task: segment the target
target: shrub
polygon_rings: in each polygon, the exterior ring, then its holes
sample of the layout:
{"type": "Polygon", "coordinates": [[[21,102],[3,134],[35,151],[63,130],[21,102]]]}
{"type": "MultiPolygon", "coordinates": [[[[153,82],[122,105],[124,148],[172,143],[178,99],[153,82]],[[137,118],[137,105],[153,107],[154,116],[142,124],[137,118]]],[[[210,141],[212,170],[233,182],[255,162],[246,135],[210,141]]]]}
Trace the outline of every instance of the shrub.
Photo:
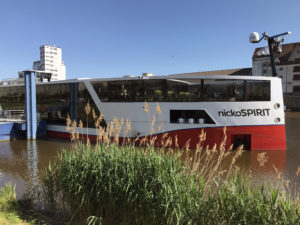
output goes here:
{"type": "Polygon", "coordinates": [[[200,214],[203,201],[203,186],[197,177],[189,173],[186,167],[184,167],[177,155],[169,156],[157,152],[152,148],[142,151],[132,146],[102,145],[94,146],[84,146],[80,144],[76,151],[63,151],[54,164],[47,169],[44,179],[45,196],[49,203],[64,207],[72,212],[80,211],[80,214],[86,217],[90,215],[103,217],[105,223],[110,224],[114,223],[119,224],[121,220],[126,224],[193,224],[200,214]]]}
{"type": "Polygon", "coordinates": [[[300,224],[300,209],[290,198],[286,198],[282,192],[269,186],[252,187],[248,181],[235,173],[231,174],[230,179],[222,183],[215,181],[215,187],[210,186],[211,191],[205,191],[207,185],[202,178],[194,173],[181,162],[178,154],[167,155],[150,147],[143,150],[130,146],[107,145],[87,146],[79,144],[76,150],[70,151],[63,151],[53,165],[48,168],[43,179],[45,199],[56,208],[67,210],[73,215],[73,220],[80,221],[90,216],[101,218],[102,223],[107,224],[300,224]]]}

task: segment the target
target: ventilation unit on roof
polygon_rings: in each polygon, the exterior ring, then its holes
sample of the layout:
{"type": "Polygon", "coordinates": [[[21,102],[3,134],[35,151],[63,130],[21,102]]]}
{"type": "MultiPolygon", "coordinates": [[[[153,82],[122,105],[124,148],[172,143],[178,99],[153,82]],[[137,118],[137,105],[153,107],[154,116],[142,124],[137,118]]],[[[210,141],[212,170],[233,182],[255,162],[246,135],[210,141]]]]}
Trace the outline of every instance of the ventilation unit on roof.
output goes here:
{"type": "Polygon", "coordinates": [[[150,73],[143,73],[142,76],[145,77],[156,76],[154,74],[150,73]]]}

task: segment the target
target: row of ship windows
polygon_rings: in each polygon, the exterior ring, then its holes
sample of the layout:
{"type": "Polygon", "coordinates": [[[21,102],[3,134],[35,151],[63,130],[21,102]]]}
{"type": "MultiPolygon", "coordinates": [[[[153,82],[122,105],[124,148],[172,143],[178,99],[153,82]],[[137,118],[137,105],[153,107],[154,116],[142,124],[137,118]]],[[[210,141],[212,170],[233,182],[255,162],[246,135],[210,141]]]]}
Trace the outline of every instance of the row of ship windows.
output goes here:
{"type": "MultiPolygon", "coordinates": [[[[136,98],[132,95],[131,101],[178,101],[200,101],[203,93],[208,96],[202,100],[207,101],[229,101],[234,96],[241,95],[245,97],[239,99],[245,100],[261,101],[263,96],[269,96],[264,98],[267,102],[270,96],[270,81],[238,81],[234,80],[230,81],[212,80],[199,80],[200,84],[197,81],[192,83],[187,81],[184,82],[176,80],[133,80],[131,81],[120,81],[94,82],[93,85],[100,95],[101,100],[103,101],[103,92],[105,86],[113,88],[114,93],[110,91],[106,96],[109,94],[115,94],[108,100],[115,101],[129,101],[130,92],[126,96],[125,87],[127,91],[136,91],[131,94],[137,94],[136,98]],[[139,90],[143,92],[143,96],[141,96],[139,90]],[[257,94],[263,90],[263,94],[257,94]],[[232,89],[236,92],[231,93],[232,89]],[[166,96],[162,97],[163,92],[166,96]],[[251,93],[255,96],[250,97],[251,93]],[[212,94],[213,98],[208,95],[212,94]],[[179,94],[176,96],[172,94],[179,94]],[[138,85],[144,85],[143,87],[138,85]]],[[[37,85],[37,108],[40,112],[42,117],[47,118],[48,122],[65,124],[67,115],[77,118],[86,118],[84,107],[88,102],[98,115],[100,114],[84,84],[81,82],[77,84],[71,84],[67,83],[61,84],[57,84],[37,85]],[[70,108],[76,105],[76,114],[72,115],[70,108]],[[76,94],[75,102],[71,103],[72,95],[76,94]],[[75,86],[77,91],[71,92],[71,85],[75,86]]],[[[24,109],[25,105],[25,92],[24,87],[1,87],[0,100],[3,109],[24,109]]],[[[204,110],[177,110],[172,109],[170,112],[170,123],[204,123],[213,124],[214,122],[204,110]]],[[[94,121],[90,113],[88,122],[94,121]]],[[[89,127],[93,126],[94,122],[90,122],[89,127]]]]}
{"type": "Polygon", "coordinates": [[[201,101],[212,102],[221,101],[219,102],[230,101],[270,101],[271,97],[270,85],[270,81],[252,80],[212,80],[208,79],[202,80],[194,80],[190,81],[186,80],[172,79],[166,80],[153,79],[149,80],[135,80],[119,81],[97,82],[91,82],[98,96],[102,102],[145,102],[143,101],[152,102],[197,102],[201,101]]]}

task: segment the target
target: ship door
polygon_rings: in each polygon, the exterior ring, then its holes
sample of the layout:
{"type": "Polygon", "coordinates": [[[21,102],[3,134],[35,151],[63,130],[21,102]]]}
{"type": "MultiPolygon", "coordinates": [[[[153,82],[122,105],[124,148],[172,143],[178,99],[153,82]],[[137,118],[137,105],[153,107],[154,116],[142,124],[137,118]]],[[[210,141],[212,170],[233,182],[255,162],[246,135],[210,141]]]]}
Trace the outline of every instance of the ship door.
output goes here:
{"type": "Polygon", "coordinates": [[[233,145],[233,149],[235,149],[239,146],[242,145],[245,147],[242,149],[247,150],[251,150],[251,135],[249,134],[234,134],[236,135],[232,135],[232,140],[231,140],[233,145]]]}

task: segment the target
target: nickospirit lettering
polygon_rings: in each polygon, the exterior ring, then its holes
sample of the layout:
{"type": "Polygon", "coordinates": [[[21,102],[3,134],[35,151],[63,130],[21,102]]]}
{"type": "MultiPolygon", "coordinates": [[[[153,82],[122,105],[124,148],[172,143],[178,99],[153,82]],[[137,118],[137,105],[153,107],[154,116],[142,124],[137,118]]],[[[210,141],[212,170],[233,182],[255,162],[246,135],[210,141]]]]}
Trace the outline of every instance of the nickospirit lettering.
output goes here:
{"type": "Polygon", "coordinates": [[[226,117],[238,117],[255,116],[269,116],[270,109],[266,108],[267,109],[242,109],[237,111],[231,110],[226,111],[228,110],[219,111],[218,114],[219,116],[226,117]]]}

